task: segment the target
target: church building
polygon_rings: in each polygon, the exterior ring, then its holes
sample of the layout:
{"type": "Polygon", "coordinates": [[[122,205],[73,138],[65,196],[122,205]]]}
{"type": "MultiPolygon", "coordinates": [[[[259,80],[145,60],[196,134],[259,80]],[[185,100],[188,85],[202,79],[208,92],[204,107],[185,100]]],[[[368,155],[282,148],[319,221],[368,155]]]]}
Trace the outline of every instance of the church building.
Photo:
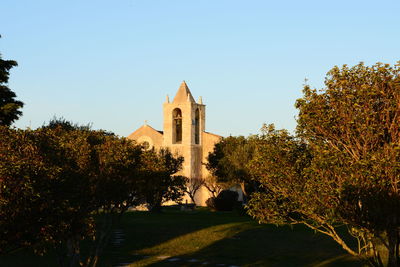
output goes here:
{"type": "MultiPolygon", "coordinates": [[[[202,102],[201,96],[197,103],[194,99],[185,81],[183,81],[180,86],[172,102],[170,102],[167,95],[166,101],[163,105],[163,115],[164,119],[163,126],[163,131],[159,131],[153,128],[146,123],[127,137],[142,145],[147,149],[153,148],[158,149],[162,147],[170,149],[171,153],[176,153],[184,157],[183,169],[179,174],[187,177],[190,179],[208,179],[209,173],[204,164],[206,163],[208,154],[213,151],[214,146],[222,137],[205,131],[205,125],[206,121],[205,110],[206,106],[202,102]]],[[[211,196],[204,186],[195,195],[196,204],[204,206],[206,200],[211,196]]]]}

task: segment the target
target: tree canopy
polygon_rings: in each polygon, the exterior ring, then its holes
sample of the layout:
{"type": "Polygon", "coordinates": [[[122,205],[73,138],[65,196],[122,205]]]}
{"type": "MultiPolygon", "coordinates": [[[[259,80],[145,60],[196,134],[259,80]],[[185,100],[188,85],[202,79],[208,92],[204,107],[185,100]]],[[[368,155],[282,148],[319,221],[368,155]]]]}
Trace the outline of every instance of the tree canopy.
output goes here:
{"type": "Polygon", "coordinates": [[[17,62],[12,60],[3,60],[0,53],[0,125],[4,125],[9,126],[22,115],[22,111],[20,110],[23,106],[22,102],[15,99],[16,98],[16,94],[8,88],[7,84],[9,79],[10,69],[17,66],[17,62]]]}
{"type": "Polygon", "coordinates": [[[254,147],[253,139],[241,136],[235,137],[230,135],[229,137],[223,138],[217,143],[215,144],[214,149],[208,156],[206,166],[213,176],[217,178],[217,182],[225,184],[229,186],[240,185],[244,194],[247,195],[247,191],[255,191],[248,164],[253,157],[254,147]]]}
{"type": "Polygon", "coordinates": [[[144,192],[144,200],[149,206],[150,210],[155,211],[160,211],[162,204],[168,201],[173,201],[177,202],[181,201],[186,189],[186,185],[189,180],[185,177],[177,174],[182,168],[182,164],[185,159],[181,156],[175,156],[167,149],[161,149],[158,151],[152,150],[144,151],[142,157],[141,173],[142,177],[139,191],[144,192]]]}
{"type": "Polygon", "coordinates": [[[296,106],[299,110],[297,136],[293,136],[285,131],[277,131],[272,126],[264,128],[264,134],[260,135],[254,159],[251,163],[254,178],[262,184],[263,191],[256,193],[249,203],[249,213],[261,222],[288,223],[302,223],[322,233],[329,235],[347,251],[368,261],[372,266],[399,266],[399,249],[400,197],[399,193],[400,165],[400,65],[391,66],[378,63],[370,67],[361,63],[351,68],[345,65],[341,68],[335,67],[329,72],[325,81],[325,88],[318,91],[306,85],[304,89],[304,96],[296,102],[296,106]],[[341,225],[347,225],[350,234],[358,240],[358,247],[353,249],[335,228],[341,225]]]}
{"type": "Polygon", "coordinates": [[[52,122],[48,126],[35,130],[23,130],[0,127],[0,214],[0,253],[28,246],[32,247],[39,253],[44,253],[50,246],[56,250],[60,266],[95,266],[102,250],[107,243],[112,227],[120,215],[141,198],[142,192],[138,193],[141,148],[128,140],[103,131],[94,131],[84,127],[77,127],[65,122],[52,122]],[[84,258],[80,253],[80,243],[83,239],[92,240],[92,248],[84,258]],[[93,217],[99,214],[103,219],[96,222],[93,217]]]}
{"type": "Polygon", "coordinates": [[[0,126],[0,227],[0,254],[7,253],[20,248],[30,247],[40,254],[45,253],[50,247],[56,251],[60,266],[96,266],[100,255],[107,244],[112,230],[122,213],[132,206],[146,203],[154,210],[159,210],[163,203],[170,200],[179,202],[184,194],[187,178],[175,174],[182,168],[183,157],[174,156],[169,150],[145,151],[133,141],[116,136],[112,133],[100,130],[93,130],[88,126],[80,126],[63,119],[56,118],[37,130],[24,130],[0,126]],[[86,240],[88,249],[83,256],[80,249],[82,240],[86,240]]]}

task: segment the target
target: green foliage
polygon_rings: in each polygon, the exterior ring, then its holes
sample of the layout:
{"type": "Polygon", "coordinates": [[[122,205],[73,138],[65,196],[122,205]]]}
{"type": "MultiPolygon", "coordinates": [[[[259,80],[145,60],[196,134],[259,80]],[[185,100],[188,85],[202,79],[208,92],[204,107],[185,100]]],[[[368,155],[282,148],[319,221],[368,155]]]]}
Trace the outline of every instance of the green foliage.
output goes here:
{"type": "Polygon", "coordinates": [[[286,130],[275,130],[274,125],[263,125],[262,132],[257,141],[257,149],[254,157],[249,165],[256,180],[260,182],[261,186],[259,192],[254,193],[248,205],[250,215],[257,218],[260,222],[280,224],[297,222],[300,213],[306,213],[311,215],[317,211],[310,208],[308,197],[317,197],[314,192],[306,192],[313,189],[312,185],[307,186],[308,178],[305,169],[310,164],[311,156],[307,146],[300,140],[292,136],[286,130]],[[303,201],[307,198],[307,202],[303,201]]]}
{"type": "Polygon", "coordinates": [[[256,154],[251,164],[254,176],[262,185],[263,191],[254,195],[249,205],[249,213],[262,222],[287,223],[303,223],[312,228],[330,236],[352,255],[359,256],[375,266],[396,266],[400,264],[399,255],[400,197],[398,189],[400,173],[399,163],[400,125],[400,65],[391,66],[380,64],[368,67],[361,63],[351,68],[345,66],[341,68],[335,67],[329,72],[325,82],[326,88],[319,91],[311,89],[307,84],[304,88],[304,96],[296,102],[296,106],[299,110],[297,137],[291,136],[286,131],[276,131],[272,126],[264,128],[264,134],[259,137],[256,154]],[[358,240],[358,248],[350,248],[334,227],[343,224],[347,225],[350,233],[358,240]]]}
{"type": "Polygon", "coordinates": [[[152,150],[144,151],[141,160],[142,165],[141,168],[141,173],[142,177],[140,187],[144,200],[149,206],[150,210],[155,211],[160,211],[162,204],[168,201],[173,201],[177,202],[181,201],[184,195],[188,181],[186,177],[175,174],[182,169],[182,165],[184,158],[180,156],[176,157],[168,149],[162,149],[159,151],[152,150]]]}
{"type": "Polygon", "coordinates": [[[78,264],[85,266],[95,266],[101,252],[108,240],[111,228],[118,216],[139,199],[137,191],[138,185],[141,149],[130,141],[102,131],[92,131],[87,128],[65,127],[68,123],[54,121],[50,125],[34,131],[28,130],[17,130],[1,127],[0,132],[1,139],[0,146],[0,226],[3,230],[0,234],[0,252],[5,253],[11,250],[26,246],[34,246],[40,254],[48,247],[54,247],[58,253],[60,265],[74,266],[78,264]],[[80,241],[84,239],[93,239],[93,248],[85,261],[80,254],[80,241]],[[101,223],[94,224],[93,215],[102,214],[104,219],[101,223]]]}
{"type": "Polygon", "coordinates": [[[86,210],[79,204],[89,202],[90,195],[82,192],[89,192],[89,185],[85,176],[83,163],[76,160],[89,154],[88,146],[84,144],[83,139],[78,136],[70,136],[76,140],[72,141],[79,146],[79,150],[69,148],[73,144],[59,133],[40,130],[36,131],[26,131],[1,128],[0,156],[1,198],[1,204],[0,208],[2,229],[4,229],[1,247],[2,252],[3,250],[21,246],[34,245],[41,249],[47,244],[54,245],[61,240],[67,239],[69,234],[81,236],[89,234],[93,228],[86,214],[92,210],[86,210]],[[58,145],[62,140],[64,148],[58,145]]]}
{"type": "Polygon", "coordinates": [[[89,126],[79,126],[63,119],[54,119],[38,130],[19,130],[0,126],[0,229],[0,253],[6,253],[24,247],[32,247],[40,254],[46,252],[49,247],[55,248],[60,266],[96,266],[99,256],[110,238],[111,230],[123,212],[131,206],[147,201],[154,210],[159,209],[162,203],[169,200],[178,201],[182,198],[187,181],[186,177],[174,175],[182,168],[183,158],[174,156],[167,150],[145,152],[133,142],[124,138],[120,138],[109,132],[91,130],[89,126]],[[88,255],[80,255],[80,241],[85,239],[92,241],[88,255]],[[103,218],[95,223],[94,217],[103,218]]]}
{"type": "Polygon", "coordinates": [[[211,172],[213,176],[217,177],[217,182],[232,186],[238,184],[240,184],[245,195],[249,191],[251,192],[256,190],[256,185],[253,183],[248,165],[249,161],[252,159],[254,151],[254,144],[252,138],[246,138],[242,136],[236,137],[231,136],[226,138],[222,138],[221,141],[216,144],[213,151],[208,155],[206,167],[211,172]]]}
{"type": "Polygon", "coordinates": [[[237,207],[242,204],[238,201],[238,193],[234,191],[228,190],[224,190],[219,193],[217,197],[212,197],[207,200],[206,203],[209,208],[216,211],[231,211],[236,207],[237,207]]]}
{"type": "Polygon", "coordinates": [[[23,106],[22,102],[15,99],[16,94],[8,88],[7,84],[9,79],[9,72],[11,68],[17,66],[17,62],[12,60],[3,60],[0,53],[0,125],[9,126],[23,114],[20,110],[23,106]]]}

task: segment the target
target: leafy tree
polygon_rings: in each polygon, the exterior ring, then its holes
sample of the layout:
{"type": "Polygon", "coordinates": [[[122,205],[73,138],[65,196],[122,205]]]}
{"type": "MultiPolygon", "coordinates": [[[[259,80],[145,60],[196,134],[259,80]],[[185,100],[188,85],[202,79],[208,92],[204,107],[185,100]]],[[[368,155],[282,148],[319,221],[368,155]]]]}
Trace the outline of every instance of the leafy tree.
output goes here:
{"type": "Polygon", "coordinates": [[[222,190],[218,195],[217,197],[212,197],[207,200],[206,203],[209,208],[216,211],[231,211],[236,207],[240,206],[241,204],[238,200],[238,194],[236,191],[226,190],[222,190]]]}
{"type": "Polygon", "coordinates": [[[185,192],[188,180],[185,176],[176,175],[182,168],[182,164],[184,160],[182,156],[176,157],[167,149],[162,149],[157,152],[154,150],[144,151],[141,160],[142,165],[141,169],[142,175],[142,183],[139,190],[152,211],[160,211],[162,204],[168,201],[173,201],[180,202],[185,192]]]}
{"type": "Polygon", "coordinates": [[[71,237],[80,237],[92,234],[92,222],[87,215],[91,212],[84,203],[90,203],[90,193],[84,194],[84,192],[90,192],[88,181],[74,157],[82,157],[90,152],[82,137],[70,133],[70,137],[75,139],[73,144],[78,144],[79,149],[72,150],[67,148],[72,144],[65,139],[62,147],[58,144],[65,136],[55,132],[41,130],[37,131],[8,129],[3,127],[1,131],[2,142],[0,142],[0,166],[1,188],[0,196],[1,202],[0,211],[1,215],[2,237],[1,252],[26,246],[34,246],[37,252],[42,253],[50,246],[58,247],[64,241],[70,243],[71,237]]]}
{"type": "Polygon", "coordinates": [[[140,180],[141,152],[141,148],[137,146],[130,140],[124,138],[120,138],[110,133],[99,132],[95,132],[95,136],[91,136],[90,142],[96,144],[94,153],[96,153],[94,164],[92,170],[94,174],[91,182],[93,207],[95,208],[94,213],[98,219],[96,223],[96,229],[90,253],[86,260],[86,266],[96,266],[98,262],[99,257],[110,239],[112,229],[119,220],[122,214],[130,207],[139,204],[141,199],[139,189],[140,180]]]}
{"type": "Polygon", "coordinates": [[[130,205],[135,204],[139,197],[137,193],[138,184],[141,149],[130,141],[102,131],[93,131],[85,127],[79,128],[71,127],[71,123],[57,121],[35,131],[1,128],[0,157],[0,228],[5,230],[0,233],[0,253],[27,246],[33,246],[40,254],[50,247],[54,247],[59,257],[59,265],[64,266],[96,266],[100,255],[109,238],[112,227],[118,218],[130,205]],[[85,257],[80,254],[80,242],[84,239],[93,240],[91,253],[85,257]],[[101,220],[94,221],[94,215],[100,215],[101,220]]]}
{"type": "Polygon", "coordinates": [[[7,84],[9,79],[9,72],[11,68],[17,66],[17,62],[12,60],[3,60],[0,53],[0,125],[4,125],[8,126],[10,125],[22,115],[22,113],[20,110],[23,106],[22,102],[15,99],[16,94],[8,88],[7,84]]]}
{"type": "Polygon", "coordinates": [[[274,125],[264,125],[262,129],[262,135],[259,136],[257,142],[257,149],[253,159],[249,164],[252,169],[252,173],[256,180],[260,181],[260,191],[254,193],[248,205],[249,209],[249,213],[261,221],[279,224],[290,222],[298,223],[302,219],[296,209],[301,209],[301,207],[308,207],[308,203],[301,200],[307,197],[303,189],[304,185],[308,180],[304,169],[309,165],[311,158],[307,145],[289,134],[286,130],[275,130],[274,125]],[[300,199],[298,202],[297,197],[300,199]]]}
{"type": "Polygon", "coordinates": [[[208,156],[208,161],[206,165],[207,169],[216,177],[218,182],[232,186],[239,184],[245,196],[247,196],[249,191],[251,192],[256,190],[256,186],[252,180],[248,164],[253,157],[254,145],[251,137],[247,138],[242,136],[236,137],[231,136],[222,139],[216,144],[213,151],[208,156]]]}
{"type": "Polygon", "coordinates": [[[400,65],[391,66],[378,63],[370,68],[361,63],[351,68],[345,65],[341,68],[335,67],[329,72],[325,82],[326,87],[318,92],[305,85],[304,96],[297,101],[296,105],[300,112],[298,122],[298,137],[290,136],[286,131],[277,131],[271,127],[266,127],[258,145],[256,156],[251,164],[254,176],[263,185],[263,191],[254,195],[249,205],[249,213],[261,221],[280,223],[285,222],[302,223],[322,233],[329,235],[351,254],[366,260],[373,266],[400,266],[399,249],[400,196],[398,191],[400,172],[399,164],[400,156],[400,74],[400,65]],[[335,227],[346,224],[350,233],[358,242],[358,248],[351,247],[337,231],[335,227]]]}

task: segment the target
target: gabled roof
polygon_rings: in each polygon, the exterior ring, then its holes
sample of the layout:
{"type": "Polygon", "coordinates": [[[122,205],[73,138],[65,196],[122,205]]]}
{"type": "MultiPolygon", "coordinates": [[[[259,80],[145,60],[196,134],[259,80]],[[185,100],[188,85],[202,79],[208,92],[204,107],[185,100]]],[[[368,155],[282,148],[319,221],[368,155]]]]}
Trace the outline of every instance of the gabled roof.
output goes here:
{"type": "Polygon", "coordinates": [[[146,124],[143,125],[128,136],[128,139],[133,139],[135,140],[142,135],[147,135],[151,133],[162,136],[163,134],[163,132],[161,131],[159,131],[150,126],[146,124]]]}
{"type": "Polygon", "coordinates": [[[195,101],[185,81],[183,81],[180,86],[173,100],[173,104],[174,103],[192,102],[195,103],[195,101]]]}
{"type": "Polygon", "coordinates": [[[214,136],[219,138],[223,138],[223,136],[208,132],[204,131],[203,133],[205,134],[214,136]]]}

